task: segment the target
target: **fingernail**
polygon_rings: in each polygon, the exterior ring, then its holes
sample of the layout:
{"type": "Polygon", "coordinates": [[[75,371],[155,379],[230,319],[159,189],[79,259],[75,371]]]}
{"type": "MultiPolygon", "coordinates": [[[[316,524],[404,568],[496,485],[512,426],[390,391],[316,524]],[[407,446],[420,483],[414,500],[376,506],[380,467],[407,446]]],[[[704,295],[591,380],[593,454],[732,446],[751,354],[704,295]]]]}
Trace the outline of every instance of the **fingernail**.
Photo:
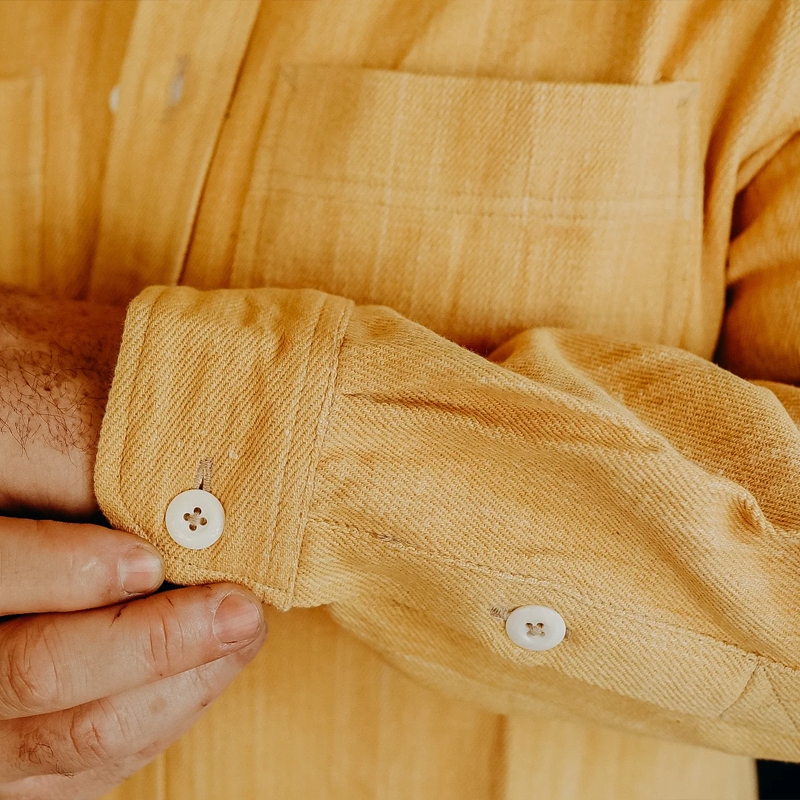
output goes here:
{"type": "Polygon", "coordinates": [[[155,590],[163,582],[164,570],[163,562],[157,551],[143,547],[136,547],[127,552],[121,561],[119,567],[120,580],[124,591],[130,594],[139,594],[155,590]]]}
{"type": "Polygon", "coordinates": [[[253,638],[260,629],[262,622],[262,617],[259,607],[247,597],[237,593],[233,593],[226,596],[217,608],[213,623],[213,630],[219,640],[229,644],[247,640],[253,638]]]}

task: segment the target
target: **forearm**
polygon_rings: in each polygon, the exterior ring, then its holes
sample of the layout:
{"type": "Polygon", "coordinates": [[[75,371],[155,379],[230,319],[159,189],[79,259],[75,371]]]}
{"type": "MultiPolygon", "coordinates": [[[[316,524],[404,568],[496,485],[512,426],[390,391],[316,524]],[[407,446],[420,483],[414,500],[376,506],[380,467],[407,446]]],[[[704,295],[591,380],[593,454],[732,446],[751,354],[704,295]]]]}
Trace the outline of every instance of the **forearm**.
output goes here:
{"type": "Polygon", "coordinates": [[[0,286],[0,513],[35,512],[37,516],[87,517],[96,511],[92,479],[97,440],[117,355],[125,309],[36,297],[0,286]]]}

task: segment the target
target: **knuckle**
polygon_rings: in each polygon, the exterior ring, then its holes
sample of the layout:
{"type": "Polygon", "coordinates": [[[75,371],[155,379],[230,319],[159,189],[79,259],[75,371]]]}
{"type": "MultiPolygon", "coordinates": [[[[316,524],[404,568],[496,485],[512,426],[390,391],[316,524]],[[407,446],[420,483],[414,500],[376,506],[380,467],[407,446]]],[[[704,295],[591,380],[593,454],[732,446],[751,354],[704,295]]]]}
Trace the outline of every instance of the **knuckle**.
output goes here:
{"type": "Polygon", "coordinates": [[[199,709],[204,709],[212,703],[220,693],[221,689],[214,680],[214,672],[204,667],[200,667],[193,671],[194,685],[194,692],[196,696],[199,709]]]}
{"type": "Polygon", "coordinates": [[[119,756],[125,738],[121,723],[109,701],[97,701],[91,704],[76,707],[69,716],[67,723],[67,751],[64,755],[64,761],[77,771],[89,769],[108,762],[119,756]]]}
{"type": "Polygon", "coordinates": [[[6,706],[24,714],[32,714],[58,707],[59,697],[63,695],[62,679],[57,666],[59,662],[58,653],[60,649],[55,621],[40,619],[35,625],[22,619],[10,633],[3,645],[0,656],[2,683],[0,687],[0,701],[6,706]]]}
{"type": "Polygon", "coordinates": [[[74,774],[66,766],[62,765],[53,746],[50,738],[45,732],[38,730],[31,730],[21,735],[17,747],[17,758],[23,774],[27,774],[31,766],[35,768],[36,773],[56,772],[62,774],[74,774]]]}
{"type": "Polygon", "coordinates": [[[187,635],[171,603],[159,603],[154,605],[152,610],[147,619],[147,631],[145,652],[150,666],[157,677],[162,678],[183,671],[182,664],[187,646],[187,635]]]}

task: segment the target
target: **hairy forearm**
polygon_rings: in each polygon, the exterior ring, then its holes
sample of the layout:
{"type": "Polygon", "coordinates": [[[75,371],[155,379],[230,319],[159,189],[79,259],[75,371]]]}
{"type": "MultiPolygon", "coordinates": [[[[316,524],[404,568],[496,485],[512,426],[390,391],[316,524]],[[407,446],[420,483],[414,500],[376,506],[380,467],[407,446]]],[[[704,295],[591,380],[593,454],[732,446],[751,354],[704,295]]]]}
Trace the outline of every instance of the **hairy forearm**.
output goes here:
{"type": "Polygon", "coordinates": [[[100,427],[118,351],[125,309],[37,297],[0,287],[0,513],[35,513],[40,516],[87,517],[96,511],[92,482],[94,462],[100,427]]]}

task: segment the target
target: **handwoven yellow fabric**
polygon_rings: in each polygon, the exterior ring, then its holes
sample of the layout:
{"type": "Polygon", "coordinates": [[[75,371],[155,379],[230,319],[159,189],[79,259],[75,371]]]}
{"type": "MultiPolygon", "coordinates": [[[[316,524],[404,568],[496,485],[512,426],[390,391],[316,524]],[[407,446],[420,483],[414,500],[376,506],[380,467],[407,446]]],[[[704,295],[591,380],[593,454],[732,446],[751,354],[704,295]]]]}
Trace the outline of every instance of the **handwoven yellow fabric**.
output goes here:
{"type": "Polygon", "coordinates": [[[146,537],[163,550],[172,582],[238,581],[278,608],[327,605],[336,620],[419,681],[500,711],[559,714],[752,755],[800,761],[800,310],[800,3],[763,0],[628,2],[545,0],[242,0],[140,4],[115,50],[120,71],[102,79],[98,97],[118,82],[115,116],[73,124],[96,144],[80,157],[88,175],[104,175],[102,191],[72,191],[82,202],[58,204],[69,148],[42,149],[42,131],[73,114],[42,116],[39,93],[59,109],[54,72],[25,72],[35,56],[1,54],[0,100],[26,127],[0,116],[0,131],[17,142],[13,164],[0,161],[0,208],[10,208],[0,253],[23,252],[43,277],[57,273],[66,293],[130,304],[121,354],[102,431],[95,478],[100,506],[114,525],[146,537]],[[193,486],[199,462],[207,458],[227,518],[223,537],[207,550],[185,551],[167,535],[163,514],[172,496],[193,486]],[[520,650],[506,636],[503,619],[513,607],[548,605],[564,616],[565,642],[545,653],[520,650]]]}

